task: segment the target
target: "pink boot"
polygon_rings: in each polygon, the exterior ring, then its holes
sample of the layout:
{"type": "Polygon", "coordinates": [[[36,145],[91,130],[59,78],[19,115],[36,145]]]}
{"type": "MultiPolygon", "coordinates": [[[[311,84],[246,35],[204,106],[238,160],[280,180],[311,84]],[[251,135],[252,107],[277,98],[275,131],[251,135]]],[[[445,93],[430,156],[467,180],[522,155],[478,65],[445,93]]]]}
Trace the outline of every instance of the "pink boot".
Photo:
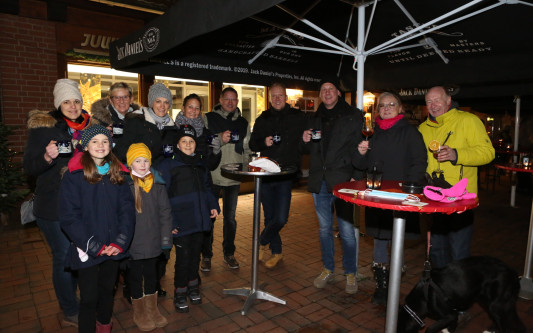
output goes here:
{"type": "Polygon", "coordinates": [[[96,333],[111,333],[112,323],[111,321],[109,324],[101,324],[100,322],[96,321],[96,333]]]}

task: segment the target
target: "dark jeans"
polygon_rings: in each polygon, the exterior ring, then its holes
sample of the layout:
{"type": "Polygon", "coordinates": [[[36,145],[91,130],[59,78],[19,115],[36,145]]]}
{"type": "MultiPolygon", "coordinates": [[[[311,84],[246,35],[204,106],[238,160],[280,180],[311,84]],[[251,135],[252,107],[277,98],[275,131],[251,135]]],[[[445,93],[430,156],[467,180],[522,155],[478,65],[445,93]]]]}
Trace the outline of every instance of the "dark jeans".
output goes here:
{"type": "Polygon", "coordinates": [[[37,224],[44,235],[52,253],[53,265],[52,277],[55,293],[60,307],[66,316],[74,316],[78,314],[79,308],[78,302],[76,298],[77,280],[73,272],[65,268],[65,261],[70,244],[68,237],[63,232],[60,227],[60,222],[37,218],[37,224]]]}
{"type": "Polygon", "coordinates": [[[95,333],[96,320],[102,324],[110,324],[113,308],[114,287],[119,268],[119,261],[113,260],[106,260],[100,264],[79,270],[80,307],[79,316],[79,332],[95,333]]]}
{"type": "Polygon", "coordinates": [[[261,233],[260,238],[260,244],[265,245],[270,244],[270,247],[272,254],[278,254],[282,253],[282,241],[279,233],[280,231],[288,221],[291,199],[291,192],[293,183],[292,178],[278,181],[264,181],[261,186],[261,201],[264,213],[264,223],[265,227],[261,233]]]}
{"type": "Polygon", "coordinates": [[[431,231],[431,246],[430,255],[433,268],[440,268],[445,266],[451,262],[466,258],[470,256],[470,247],[473,231],[474,212],[471,210],[458,214],[454,213],[449,215],[436,213],[432,214],[433,220],[431,231]]]}
{"type": "Polygon", "coordinates": [[[189,282],[199,278],[198,272],[200,260],[200,256],[204,234],[203,232],[199,232],[188,235],[173,238],[173,242],[175,246],[176,254],[174,280],[174,288],[184,288],[188,286],[189,282]]]}
{"type": "MultiPolygon", "coordinates": [[[[222,211],[223,217],[223,250],[224,256],[234,255],[235,249],[235,245],[234,243],[237,223],[235,219],[236,210],[240,185],[225,186],[213,185],[212,186],[212,192],[217,199],[219,198],[222,190],[222,197],[223,207],[222,211]]],[[[213,255],[212,249],[213,237],[213,228],[210,233],[206,233],[204,242],[203,243],[201,251],[203,257],[211,258],[213,255]]]]}
{"type": "Polygon", "coordinates": [[[127,276],[128,280],[128,286],[130,290],[130,294],[133,299],[138,299],[142,298],[144,294],[151,295],[156,292],[157,280],[157,270],[156,268],[158,257],[136,260],[130,260],[129,264],[129,268],[127,276]],[[143,281],[144,283],[144,289],[143,286],[143,281]]]}

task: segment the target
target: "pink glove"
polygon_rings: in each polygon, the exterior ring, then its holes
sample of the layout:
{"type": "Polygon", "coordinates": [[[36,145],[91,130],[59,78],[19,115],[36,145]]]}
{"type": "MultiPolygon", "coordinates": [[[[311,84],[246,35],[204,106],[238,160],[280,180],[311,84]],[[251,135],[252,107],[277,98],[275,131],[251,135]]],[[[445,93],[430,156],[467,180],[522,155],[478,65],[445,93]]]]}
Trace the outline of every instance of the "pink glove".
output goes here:
{"type": "Polygon", "coordinates": [[[463,178],[457,183],[449,189],[444,189],[439,187],[429,186],[424,187],[424,194],[428,199],[445,203],[452,202],[464,199],[472,199],[476,198],[476,193],[467,193],[466,189],[468,182],[468,178],[463,178]]]}

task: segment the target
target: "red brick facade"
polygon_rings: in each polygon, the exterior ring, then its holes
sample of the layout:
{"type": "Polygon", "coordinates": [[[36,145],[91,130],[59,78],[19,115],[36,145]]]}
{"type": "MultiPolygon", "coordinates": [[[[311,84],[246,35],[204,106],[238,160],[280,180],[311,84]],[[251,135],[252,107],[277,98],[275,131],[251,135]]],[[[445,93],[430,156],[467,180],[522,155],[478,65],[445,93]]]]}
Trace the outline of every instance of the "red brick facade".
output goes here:
{"type": "Polygon", "coordinates": [[[15,151],[23,152],[27,134],[25,123],[29,111],[33,109],[42,109],[47,110],[53,108],[53,97],[52,93],[54,85],[58,77],[58,58],[56,52],[56,45],[55,24],[49,21],[4,14],[0,14],[0,25],[3,31],[0,35],[0,90],[1,96],[0,103],[2,122],[7,125],[16,127],[14,134],[8,139],[15,151]]]}

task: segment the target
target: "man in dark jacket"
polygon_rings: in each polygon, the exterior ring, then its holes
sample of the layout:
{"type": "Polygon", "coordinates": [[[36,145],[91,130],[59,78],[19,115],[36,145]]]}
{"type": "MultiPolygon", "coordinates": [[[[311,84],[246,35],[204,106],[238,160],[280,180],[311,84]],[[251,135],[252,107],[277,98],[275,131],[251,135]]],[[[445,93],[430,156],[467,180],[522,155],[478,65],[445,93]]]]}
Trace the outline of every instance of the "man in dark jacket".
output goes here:
{"type": "MultiPolygon", "coordinates": [[[[275,82],[270,89],[271,108],[263,112],[256,120],[249,144],[251,150],[261,153],[261,157],[267,157],[277,162],[284,167],[291,166],[299,169],[301,161],[301,155],[298,149],[301,134],[305,129],[305,114],[301,111],[292,108],[286,102],[287,98],[285,85],[275,82]]],[[[288,175],[268,177],[264,178],[261,190],[261,202],[263,206],[265,221],[265,227],[261,233],[260,244],[259,260],[263,260],[264,252],[269,244],[272,255],[265,263],[266,268],[274,268],[282,258],[282,242],[279,233],[288,220],[291,198],[292,185],[297,173],[288,175]]]]}
{"type": "Polygon", "coordinates": [[[360,172],[353,167],[352,158],[356,159],[357,144],[361,141],[362,114],[340,98],[339,86],[336,79],[322,80],[319,97],[323,100],[317,111],[310,120],[309,129],[303,132],[304,148],[310,152],[310,167],[308,185],[308,190],[312,193],[316,212],[319,222],[319,229],[323,264],[324,268],[320,275],[313,281],[316,288],[324,288],[326,284],[334,279],[334,240],[332,228],[333,222],[333,204],[335,204],[338,225],[343,248],[343,265],[347,278],[345,292],[352,294],[357,292],[357,283],[355,278],[357,267],[357,247],[356,234],[358,230],[351,221],[353,217],[353,211],[348,204],[336,200],[332,193],[333,188],[336,184],[360,178],[360,172]],[[318,131],[322,134],[319,140],[318,131]]]}

